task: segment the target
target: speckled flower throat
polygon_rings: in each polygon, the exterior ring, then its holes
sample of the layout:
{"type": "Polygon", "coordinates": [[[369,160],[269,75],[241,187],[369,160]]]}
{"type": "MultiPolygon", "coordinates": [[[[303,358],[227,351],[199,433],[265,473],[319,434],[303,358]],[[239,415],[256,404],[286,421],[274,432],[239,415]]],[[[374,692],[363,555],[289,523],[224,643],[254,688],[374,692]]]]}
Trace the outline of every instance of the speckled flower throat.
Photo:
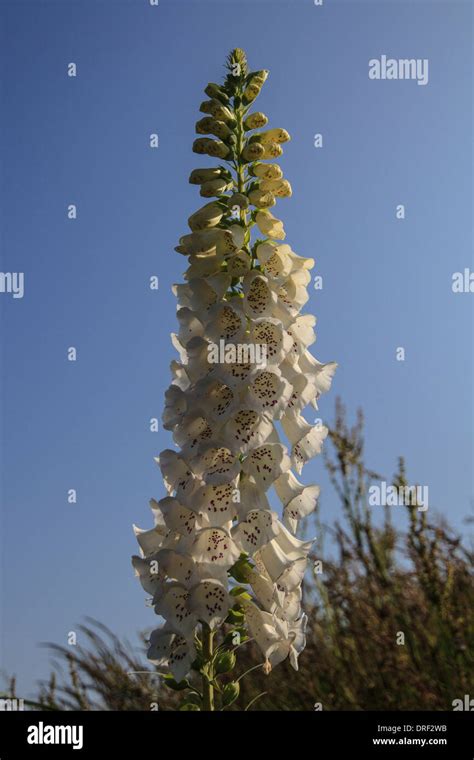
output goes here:
{"type": "Polygon", "coordinates": [[[151,633],[148,656],[165,675],[165,683],[183,692],[182,710],[209,710],[226,708],[239,697],[239,681],[232,676],[239,647],[257,645],[262,653],[262,666],[267,673],[288,656],[295,670],[305,642],[306,619],[301,606],[301,586],[312,542],[296,538],[299,521],[315,509],[319,486],[301,484],[293,471],[300,475],[305,462],[320,452],[327,430],[323,425],[310,425],[301,411],[329,389],[336,363],[321,364],[307,350],[315,340],[315,317],[299,313],[307,301],[313,259],[298,256],[285,242],[284,224],[269,211],[279,199],[291,197],[292,189],[275,160],[290,137],[283,128],[266,129],[268,117],[251,108],[268,76],[267,70],[249,72],[244,51],[235,49],[227,60],[228,74],[223,85],[208,84],[200,110],[204,115],[197,123],[193,152],[220,159],[219,165],[193,169],[189,179],[209,201],[187,219],[191,231],[180,238],[176,251],[188,259],[183,284],[175,285],[179,331],[171,338],[180,358],[171,363],[172,381],[165,395],[164,427],[172,432],[176,449],[166,449],[158,458],[167,495],[151,504],[155,525],[151,530],[134,529],[142,554],[133,558],[134,569],[164,624],[151,633]],[[271,508],[267,493],[272,486],[283,507],[277,512],[271,508]]]}

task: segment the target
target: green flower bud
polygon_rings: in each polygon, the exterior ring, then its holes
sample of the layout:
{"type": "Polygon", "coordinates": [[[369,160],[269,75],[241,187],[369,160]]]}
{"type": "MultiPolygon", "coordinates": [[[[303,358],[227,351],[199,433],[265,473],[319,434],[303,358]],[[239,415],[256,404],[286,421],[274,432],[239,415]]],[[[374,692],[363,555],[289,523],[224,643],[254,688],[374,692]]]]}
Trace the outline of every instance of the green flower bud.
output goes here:
{"type": "Polygon", "coordinates": [[[278,164],[266,164],[259,162],[250,167],[249,171],[251,175],[258,177],[262,179],[278,179],[282,178],[283,174],[282,170],[278,164]]]}
{"type": "Polygon", "coordinates": [[[224,688],[222,696],[222,700],[223,706],[229,706],[238,698],[240,691],[240,686],[238,682],[228,682],[224,688]]]}
{"type": "Polygon", "coordinates": [[[248,143],[242,152],[242,158],[246,161],[253,161],[264,156],[265,150],[263,146],[259,143],[256,142],[252,143],[248,143]]]}
{"type": "Polygon", "coordinates": [[[260,129],[268,123],[268,119],[262,112],[256,112],[251,114],[244,120],[243,125],[245,130],[247,131],[255,129],[260,129]]]}
{"type": "Polygon", "coordinates": [[[248,73],[248,66],[245,52],[242,49],[238,48],[232,51],[227,58],[226,66],[229,72],[226,81],[227,88],[232,87],[236,82],[245,78],[248,73]]]}
{"type": "Polygon", "coordinates": [[[234,62],[239,64],[242,69],[244,74],[246,75],[248,70],[247,58],[244,50],[240,48],[234,48],[231,52],[228,58],[229,65],[232,65],[234,62]]]}
{"type": "Polygon", "coordinates": [[[250,203],[259,208],[268,208],[275,205],[275,197],[272,192],[266,192],[260,189],[261,188],[257,188],[253,190],[248,194],[250,203]]]}
{"type": "Polygon", "coordinates": [[[228,673],[230,671],[235,667],[236,661],[236,657],[233,651],[226,651],[217,656],[215,663],[215,668],[217,673],[220,674],[228,673]]]}

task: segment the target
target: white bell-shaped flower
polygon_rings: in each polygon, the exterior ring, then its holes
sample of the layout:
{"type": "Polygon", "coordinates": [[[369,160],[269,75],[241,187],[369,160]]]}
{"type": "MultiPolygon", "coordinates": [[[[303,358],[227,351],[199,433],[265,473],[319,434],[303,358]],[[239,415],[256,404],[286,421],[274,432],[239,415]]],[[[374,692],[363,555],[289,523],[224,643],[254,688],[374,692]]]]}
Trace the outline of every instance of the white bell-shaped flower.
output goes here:
{"type": "Polygon", "coordinates": [[[249,385],[245,399],[249,406],[257,411],[270,413],[274,419],[279,419],[286,408],[291,397],[292,391],[292,387],[282,375],[278,368],[274,367],[270,369],[266,369],[255,375],[249,385]]]}
{"type": "Polygon", "coordinates": [[[208,624],[212,630],[222,624],[227,616],[230,607],[229,598],[226,586],[221,582],[214,578],[202,580],[190,590],[188,606],[192,614],[202,622],[208,624]]]}
{"type": "Polygon", "coordinates": [[[242,454],[246,454],[254,448],[259,446],[267,440],[273,431],[273,426],[271,418],[264,412],[262,406],[258,410],[251,408],[247,405],[243,405],[237,409],[227,422],[222,432],[222,441],[235,453],[242,454]]]}
{"type": "Polygon", "coordinates": [[[287,411],[282,418],[282,426],[288,439],[292,444],[292,449],[291,454],[293,465],[300,474],[304,465],[310,458],[321,452],[322,445],[328,433],[328,429],[324,425],[318,424],[313,426],[308,423],[299,412],[287,411]]]}
{"type": "Polygon", "coordinates": [[[205,518],[205,524],[211,527],[223,527],[232,523],[238,512],[238,502],[235,497],[236,495],[236,489],[234,483],[226,483],[219,485],[204,485],[194,495],[193,502],[196,510],[200,512],[205,518]]]}
{"type": "Polygon", "coordinates": [[[251,270],[245,277],[243,281],[243,289],[244,295],[243,308],[248,317],[252,319],[257,319],[263,317],[271,317],[277,300],[277,295],[270,285],[268,278],[263,275],[257,270],[251,270]]]}
{"type": "Polygon", "coordinates": [[[278,525],[278,516],[275,512],[258,509],[249,511],[246,516],[245,521],[241,521],[232,533],[233,540],[240,550],[247,553],[251,556],[258,550],[278,535],[279,530],[278,525]]]}
{"type": "Polygon", "coordinates": [[[161,596],[157,601],[155,605],[155,612],[169,622],[173,629],[185,637],[189,637],[197,623],[197,616],[189,610],[188,605],[189,591],[184,585],[173,582],[166,585],[161,596]]]}
{"type": "Polygon", "coordinates": [[[249,335],[249,341],[265,347],[266,366],[279,366],[292,348],[293,340],[288,334],[279,320],[271,318],[261,318],[254,320],[251,324],[249,335]]]}
{"type": "Polygon", "coordinates": [[[258,486],[260,486],[265,490],[284,472],[290,468],[291,462],[286,452],[286,448],[281,444],[276,443],[272,444],[267,443],[254,449],[245,459],[242,464],[242,471],[248,475],[252,476],[258,486]]]}
{"type": "Polygon", "coordinates": [[[300,483],[289,469],[286,473],[282,474],[274,484],[275,490],[279,498],[283,505],[283,523],[293,531],[297,526],[297,522],[304,517],[306,517],[313,512],[316,506],[320,491],[319,485],[310,485],[306,486],[300,483]]]}
{"type": "Polygon", "coordinates": [[[196,653],[193,642],[175,631],[168,625],[161,628],[156,629],[151,633],[147,655],[148,659],[158,666],[168,666],[177,683],[182,681],[188,673],[192,664],[196,657],[196,653]]]}
{"type": "Polygon", "coordinates": [[[222,528],[211,527],[203,529],[196,533],[196,537],[191,550],[193,558],[195,562],[206,566],[212,577],[212,567],[215,566],[224,569],[230,568],[236,561],[240,554],[238,549],[229,532],[222,528]]]}

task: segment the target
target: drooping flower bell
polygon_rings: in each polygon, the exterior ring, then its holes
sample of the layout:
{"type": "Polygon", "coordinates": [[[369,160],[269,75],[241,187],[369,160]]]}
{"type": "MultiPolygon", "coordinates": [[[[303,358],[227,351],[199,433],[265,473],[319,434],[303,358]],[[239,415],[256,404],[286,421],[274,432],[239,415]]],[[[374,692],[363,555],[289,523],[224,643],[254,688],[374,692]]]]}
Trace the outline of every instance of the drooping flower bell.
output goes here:
{"type": "Polygon", "coordinates": [[[314,339],[315,317],[300,314],[307,298],[313,260],[297,255],[286,242],[283,223],[268,210],[280,199],[292,196],[291,186],[274,160],[291,137],[281,127],[251,134],[269,123],[264,113],[249,110],[267,78],[268,71],[249,72],[244,52],[236,49],[228,58],[229,73],[223,85],[209,83],[200,111],[206,115],[197,122],[193,151],[223,160],[226,165],[201,167],[191,171],[189,183],[199,186],[201,197],[213,199],[188,216],[189,231],[180,238],[176,250],[188,258],[185,282],[173,287],[178,303],[178,331],[171,337],[179,358],[171,363],[172,382],[165,395],[164,428],[171,431],[176,449],[167,449],[157,458],[167,495],[150,503],[155,524],[151,530],[135,529],[141,555],[133,558],[134,569],[155,610],[166,623],[151,634],[148,657],[162,668],[167,666],[178,682],[194,667],[207,679],[209,694],[216,657],[212,644],[214,633],[231,628],[243,636],[245,628],[263,652],[266,672],[287,657],[295,669],[305,641],[306,618],[301,607],[301,587],[311,543],[295,536],[299,521],[315,509],[319,486],[302,484],[297,478],[308,460],[320,452],[328,430],[322,425],[310,425],[303,411],[329,389],[336,365],[319,363],[308,350],[314,339]],[[273,486],[282,510],[271,509],[266,493],[273,486]]]}

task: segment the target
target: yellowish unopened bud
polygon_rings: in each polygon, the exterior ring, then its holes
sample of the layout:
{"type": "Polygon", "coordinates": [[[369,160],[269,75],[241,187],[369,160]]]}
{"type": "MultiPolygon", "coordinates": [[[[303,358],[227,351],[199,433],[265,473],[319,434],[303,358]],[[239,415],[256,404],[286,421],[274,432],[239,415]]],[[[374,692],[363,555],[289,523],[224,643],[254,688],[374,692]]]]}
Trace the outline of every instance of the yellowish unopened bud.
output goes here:
{"type": "Polygon", "coordinates": [[[234,117],[229,108],[216,99],[212,99],[207,101],[203,101],[200,106],[200,111],[209,114],[216,119],[232,123],[235,121],[234,117]]]}
{"type": "Polygon", "coordinates": [[[276,128],[264,132],[259,135],[259,141],[265,145],[271,143],[283,143],[289,141],[291,138],[289,134],[286,130],[280,128],[276,128]]]}
{"type": "Polygon", "coordinates": [[[247,196],[241,193],[235,193],[229,197],[228,201],[228,205],[231,209],[234,206],[239,206],[239,208],[244,209],[248,208],[249,204],[249,200],[247,196]]]}
{"type": "Polygon", "coordinates": [[[207,154],[208,144],[213,141],[209,138],[199,138],[194,140],[192,149],[194,153],[203,154],[207,154]]]}
{"type": "Polygon", "coordinates": [[[260,189],[261,188],[257,188],[253,190],[248,194],[250,203],[259,208],[267,208],[275,205],[275,195],[271,192],[266,192],[260,189]]]}
{"type": "Polygon", "coordinates": [[[261,190],[266,191],[270,191],[276,196],[280,198],[291,197],[292,193],[292,189],[290,183],[285,179],[266,179],[261,181],[259,186],[261,190]]]}
{"type": "Polygon", "coordinates": [[[251,83],[255,80],[261,83],[261,84],[265,83],[266,79],[267,79],[269,74],[269,70],[261,70],[254,72],[251,77],[251,83]]]}
{"type": "Polygon", "coordinates": [[[236,253],[238,249],[235,243],[231,232],[227,230],[213,228],[207,230],[199,231],[183,236],[179,240],[179,246],[174,250],[187,255],[203,255],[215,253],[220,254],[225,254],[236,253]]]}
{"type": "Polygon", "coordinates": [[[231,134],[231,130],[224,121],[217,120],[212,117],[205,117],[196,123],[196,132],[200,134],[212,134],[222,139],[226,139],[231,134]]]}
{"type": "Polygon", "coordinates": [[[260,92],[261,89],[268,76],[268,70],[262,70],[254,73],[251,77],[243,93],[243,97],[244,103],[248,103],[253,102],[260,92]]]}
{"type": "Polygon", "coordinates": [[[193,144],[193,152],[200,154],[206,154],[214,157],[225,158],[229,154],[230,150],[222,141],[216,140],[209,138],[197,138],[193,144]]]}
{"type": "Polygon", "coordinates": [[[254,101],[259,94],[261,89],[261,85],[255,84],[249,84],[246,88],[243,93],[243,99],[244,103],[248,104],[254,101]]]}
{"type": "Polygon", "coordinates": [[[267,659],[266,659],[263,665],[262,670],[265,675],[269,675],[272,670],[272,666],[269,660],[267,659]]]}
{"type": "Polygon", "coordinates": [[[252,161],[263,157],[265,152],[264,147],[260,143],[254,142],[246,145],[242,152],[242,156],[245,161],[252,161]]]}
{"type": "Polygon", "coordinates": [[[204,91],[211,99],[217,99],[224,103],[224,104],[228,102],[228,97],[227,95],[218,84],[214,83],[209,83],[206,87],[204,91]]]}
{"type": "Polygon", "coordinates": [[[229,155],[230,151],[229,147],[219,140],[211,140],[208,146],[207,151],[208,155],[224,159],[229,155]]]}
{"type": "Polygon", "coordinates": [[[225,179],[219,178],[202,183],[200,191],[200,195],[203,197],[211,197],[219,195],[225,192],[229,188],[229,184],[225,179]]]}
{"type": "Polygon", "coordinates": [[[279,179],[283,177],[283,172],[278,164],[273,164],[255,163],[251,168],[250,173],[253,175],[262,179],[279,179]]]}
{"type": "Polygon", "coordinates": [[[245,119],[243,124],[246,131],[256,129],[260,129],[268,123],[268,118],[261,112],[256,112],[251,114],[245,119]]]}
{"type": "Polygon", "coordinates": [[[276,218],[267,210],[261,210],[256,215],[256,222],[259,229],[266,236],[279,240],[283,240],[285,237],[285,233],[282,222],[276,218]]]}
{"type": "Polygon", "coordinates": [[[283,151],[279,143],[268,143],[263,146],[264,150],[262,157],[263,159],[272,158],[276,158],[282,155],[283,151]]]}
{"type": "Polygon", "coordinates": [[[223,173],[221,168],[215,167],[217,168],[212,168],[194,169],[191,173],[189,179],[189,184],[201,184],[221,177],[223,173]]]}
{"type": "Polygon", "coordinates": [[[204,230],[216,226],[220,221],[223,215],[223,210],[215,201],[207,204],[189,217],[188,222],[190,229],[194,231],[204,230]]]}

